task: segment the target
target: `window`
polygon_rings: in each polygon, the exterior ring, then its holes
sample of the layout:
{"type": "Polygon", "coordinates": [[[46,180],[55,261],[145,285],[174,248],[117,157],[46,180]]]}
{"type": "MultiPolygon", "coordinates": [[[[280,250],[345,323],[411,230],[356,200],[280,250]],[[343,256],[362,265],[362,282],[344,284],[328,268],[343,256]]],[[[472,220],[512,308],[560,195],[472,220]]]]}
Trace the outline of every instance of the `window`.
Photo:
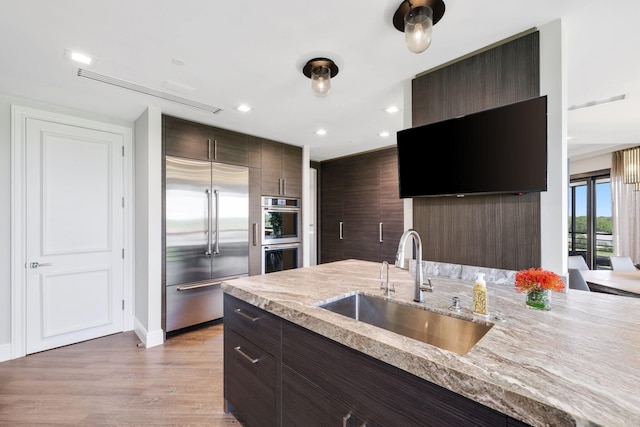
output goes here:
{"type": "Polygon", "coordinates": [[[609,256],[613,255],[612,228],[610,170],[604,170],[587,174],[583,174],[571,177],[569,196],[569,255],[583,255],[590,269],[610,269],[609,256]]]}

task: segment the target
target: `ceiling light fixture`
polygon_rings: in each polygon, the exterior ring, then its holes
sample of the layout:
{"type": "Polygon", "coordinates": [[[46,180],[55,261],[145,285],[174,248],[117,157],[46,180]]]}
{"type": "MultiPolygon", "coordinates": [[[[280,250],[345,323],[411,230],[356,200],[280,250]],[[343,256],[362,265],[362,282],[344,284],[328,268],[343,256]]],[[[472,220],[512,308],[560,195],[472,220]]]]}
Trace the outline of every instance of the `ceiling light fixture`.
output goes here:
{"type": "Polygon", "coordinates": [[[338,67],[331,59],[323,58],[315,58],[308,61],[303,68],[302,71],[305,76],[311,79],[311,87],[313,92],[319,97],[325,97],[331,89],[331,78],[338,74],[338,67]]]}
{"type": "Polygon", "coordinates": [[[326,135],[327,131],[323,129],[318,129],[315,133],[318,135],[326,135]]]}
{"type": "Polygon", "coordinates": [[[441,0],[404,0],[397,9],[393,17],[393,24],[396,29],[405,33],[405,42],[409,50],[413,53],[420,53],[426,50],[430,46],[432,37],[432,27],[443,17],[445,10],[445,3],[441,0]]]}
{"type": "Polygon", "coordinates": [[[387,131],[381,131],[379,134],[379,136],[384,138],[390,136],[390,133],[387,131]]]}
{"type": "Polygon", "coordinates": [[[388,113],[391,114],[397,113],[399,110],[399,108],[397,106],[393,105],[388,107],[384,110],[388,113]]]}
{"type": "Polygon", "coordinates": [[[241,112],[248,112],[252,110],[253,109],[249,106],[245,104],[240,104],[236,109],[241,112]]]}
{"type": "Polygon", "coordinates": [[[92,57],[83,53],[69,49],[65,49],[64,54],[65,58],[85,65],[90,66],[94,65],[95,59],[92,57]]]}

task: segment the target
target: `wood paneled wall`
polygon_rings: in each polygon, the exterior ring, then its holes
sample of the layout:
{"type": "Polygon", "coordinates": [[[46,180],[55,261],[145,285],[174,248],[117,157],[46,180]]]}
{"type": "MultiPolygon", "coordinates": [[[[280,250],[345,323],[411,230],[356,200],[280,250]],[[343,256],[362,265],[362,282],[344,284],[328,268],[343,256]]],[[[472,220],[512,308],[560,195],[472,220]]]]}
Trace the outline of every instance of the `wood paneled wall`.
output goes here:
{"type": "MultiPolygon", "coordinates": [[[[434,261],[515,270],[540,266],[541,256],[540,193],[531,193],[522,195],[487,195],[461,197],[421,197],[413,199],[413,222],[423,241],[423,259],[434,261]]],[[[415,78],[412,83],[412,102],[413,126],[418,126],[539,96],[539,33],[536,31],[415,78]]],[[[501,166],[497,165],[479,165],[478,174],[485,169],[501,166]]],[[[438,167],[430,164],[426,147],[425,161],[426,167],[438,167]]]]}

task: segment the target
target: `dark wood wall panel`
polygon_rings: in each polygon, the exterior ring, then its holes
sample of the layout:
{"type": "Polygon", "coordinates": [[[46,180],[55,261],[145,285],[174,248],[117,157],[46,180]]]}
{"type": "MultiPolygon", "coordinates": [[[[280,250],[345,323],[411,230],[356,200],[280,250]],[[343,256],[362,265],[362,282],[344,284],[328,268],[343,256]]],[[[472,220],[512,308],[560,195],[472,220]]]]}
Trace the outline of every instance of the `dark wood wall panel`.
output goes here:
{"type": "MultiPolygon", "coordinates": [[[[540,193],[521,195],[496,195],[457,197],[413,198],[414,227],[423,239],[423,259],[460,264],[514,270],[539,266],[541,257],[540,193]]],[[[529,34],[416,78],[412,83],[412,104],[413,126],[418,126],[531,98],[539,95],[539,32],[529,34]]],[[[479,165],[478,174],[485,168],[501,167],[497,165],[479,165]]]]}
{"type": "Polygon", "coordinates": [[[414,227],[422,237],[424,254],[427,260],[446,262],[450,263],[516,270],[539,265],[540,243],[539,195],[531,193],[519,196],[509,195],[495,195],[458,198],[454,197],[414,198],[414,213],[419,212],[419,216],[414,216],[414,227]]]}

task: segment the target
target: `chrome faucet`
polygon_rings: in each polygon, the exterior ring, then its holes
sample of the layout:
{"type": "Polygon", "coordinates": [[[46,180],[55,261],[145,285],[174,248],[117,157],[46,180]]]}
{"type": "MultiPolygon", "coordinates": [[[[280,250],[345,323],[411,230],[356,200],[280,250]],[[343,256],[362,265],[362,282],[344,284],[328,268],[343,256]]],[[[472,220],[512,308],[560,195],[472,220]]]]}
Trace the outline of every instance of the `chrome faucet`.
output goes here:
{"type": "Polygon", "coordinates": [[[429,284],[425,285],[424,283],[422,267],[422,243],[419,234],[413,229],[409,229],[403,233],[400,239],[396,256],[395,267],[404,268],[405,258],[405,248],[407,240],[411,237],[416,246],[416,266],[414,288],[414,302],[424,302],[424,298],[423,291],[433,291],[433,286],[430,279],[428,280],[429,284]]]}
{"type": "Polygon", "coordinates": [[[387,297],[391,297],[391,293],[395,291],[395,284],[389,284],[389,264],[386,260],[383,261],[381,266],[380,271],[379,277],[381,281],[380,285],[380,289],[382,289],[386,292],[383,294],[387,297]],[[386,283],[382,281],[383,277],[383,271],[386,266],[386,283]]]}

